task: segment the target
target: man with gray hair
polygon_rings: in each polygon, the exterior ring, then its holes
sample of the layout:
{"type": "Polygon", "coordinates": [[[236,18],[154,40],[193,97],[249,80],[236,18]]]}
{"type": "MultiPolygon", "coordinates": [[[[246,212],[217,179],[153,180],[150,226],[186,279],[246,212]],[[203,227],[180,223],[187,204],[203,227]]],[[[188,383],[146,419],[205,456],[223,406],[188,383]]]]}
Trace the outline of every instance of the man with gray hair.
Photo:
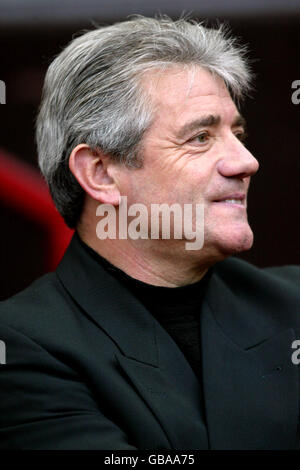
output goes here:
{"type": "Polygon", "coordinates": [[[250,88],[250,73],[244,50],[223,26],[211,29],[193,21],[136,17],[131,20],[95,29],[76,38],[54,59],[47,72],[36,128],[39,163],[56,205],[68,226],[77,230],[58,268],[0,306],[0,337],[6,344],[6,364],[1,365],[0,384],[0,449],[79,449],[134,450],[191,449],[285,449],[298,447],[299,370],[292,358],[295,339],[300,338],[299,293],[300,268],[295,266],[279,268],[260,269],[232,256],[252,247],[253,235],[247,219],[247,195],[251,176],[258,171],[258,162],[244,145],[245,121],[239,110],[239,104],[250,88]],[[186,243],[199,235],[201,229],[203,243],[195,249],[187,249],[186,243]],[[153,237],[152,206],[158,207],[158,229],[153,237]],[[171,229],[165,237],[162,228],[167,219],[171,229]]]}

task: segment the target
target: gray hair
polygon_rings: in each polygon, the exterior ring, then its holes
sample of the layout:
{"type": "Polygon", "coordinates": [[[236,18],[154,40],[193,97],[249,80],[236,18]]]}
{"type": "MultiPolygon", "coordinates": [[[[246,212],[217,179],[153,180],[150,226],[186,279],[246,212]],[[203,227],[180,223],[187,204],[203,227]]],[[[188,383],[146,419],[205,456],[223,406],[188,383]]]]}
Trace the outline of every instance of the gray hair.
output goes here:
{"type": "Polygon", "coordinates": [[[76,38],[60,53],[50,65],[46,74],[41,103],[36,124],[36,138],[40,168],[49,186],[51,194],[58,210],[70,228],[76,227],[82,211],[85,193],[69,169],[68,164],[70,153],[75,146],[81,143],[86,143],[94,150],[99,149],[115,160],[137,169],[143,164],[138,151],[144,133],[149,127],[153,119],[154,111],[149,97],[141,85],[142,75],[149,70],[160,69],[176,65],[187,67],[198,65],[223,79],[233,98],[238,102],[250,88],[250,72],[245,56],[246,48],[229,35],[228,27],[221,25],[214,30],[192,20],[181,19],[174,21],[165,16],[155,19],[138,16],[130,20],[103,27],[87,32],[76,38]]]}

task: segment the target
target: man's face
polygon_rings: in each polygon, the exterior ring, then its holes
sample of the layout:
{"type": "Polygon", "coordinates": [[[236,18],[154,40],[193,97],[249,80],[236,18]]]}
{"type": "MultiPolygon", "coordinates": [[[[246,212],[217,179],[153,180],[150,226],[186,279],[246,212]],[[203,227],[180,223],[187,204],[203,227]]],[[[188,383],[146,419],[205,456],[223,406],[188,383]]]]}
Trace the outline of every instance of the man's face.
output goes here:
{"type": "MultiPolygon", "coordinates": [[[[154,121],[144,136],[142,144],[143,168],[135,171],[130,170],[126,176],[122,193],[127,195],[129,204],[142,203],[150,207],[151,203],[184,204],[204,204],[204,246],[195,256],[215,260],[233,253],[249,249],[253,241],[253,235],[247,221],[246,198],[251,175],[258,171],[258,162],[244,146],[241,141],[244,131],[243,122],[231,97],[223,81],[219,77],[214,78],[208,71],[198,67],[193,75],[192,70],[173,69],[163,72],[152,73],[144,77],[144,85],[148,90],[156,109],[154,121]]],[[[182,250],[185,240],[176,241],[182,250]]]]}

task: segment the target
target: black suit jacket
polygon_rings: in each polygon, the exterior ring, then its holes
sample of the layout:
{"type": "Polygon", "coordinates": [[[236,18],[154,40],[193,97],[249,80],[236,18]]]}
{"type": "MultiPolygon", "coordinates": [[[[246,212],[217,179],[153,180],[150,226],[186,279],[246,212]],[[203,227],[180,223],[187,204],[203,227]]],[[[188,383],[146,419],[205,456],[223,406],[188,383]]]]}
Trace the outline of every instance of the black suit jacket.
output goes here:
{"type": "MultiPolygon", "coordinates": [[[[191,367],[174,341],[157,321],[121,284],[100,266],[94,258],[84,251],[75,236],[56,272],[45,276],[31,285],[28,289],[0,304],[0,339],[6,343],[6,364],[0,364],[0,449],[151,449],[200,450],[203,425],[199,419],[200,407],[200,385],[191,367]]],[[[286,449],[299,447],[297,432],[299,418],[299,367],[291,362],[293,339],[300,339],[300,268],[294,266],[261,270],[239,259],[229,258],[214,267],[200,313],[201,329],[204,401],[209,445],[210,449],[286,449]]]]}

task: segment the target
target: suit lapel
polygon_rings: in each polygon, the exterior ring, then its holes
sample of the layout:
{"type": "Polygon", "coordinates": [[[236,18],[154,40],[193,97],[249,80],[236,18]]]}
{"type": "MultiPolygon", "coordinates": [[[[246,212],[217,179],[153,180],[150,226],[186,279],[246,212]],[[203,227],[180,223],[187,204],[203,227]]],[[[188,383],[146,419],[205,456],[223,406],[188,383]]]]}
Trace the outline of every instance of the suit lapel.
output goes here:
{"type": "Polygon", "coordinates": [[[122,355],[118,355],[119,363],[135,387],[151,409],[164,430],[173,449],[208,449],[207,432],[203,419],[203,403],[201,399],[200,385],[194,373],[177,346],[162,328],[158,325],[157,343],[160,351],[160,358],[159,367],[155,368],[122,355]]]}
{"type": "Polygon", "coordinates": [[[203,413],[200,384],[186,359],[173,340],[150,313],[113,277],[102,268],[93,257],[84,251],[77,240],[73,238],[70,246],[57,270],[58,277],[87,316],[110,337],[117,347],[116,359],[128,378],[159,422],[170,444],[170,448],[179,449],[207,449],[207,432],[201,417],[203,413]]]}
{"type": "MultiPolygon", "coordinates": [[[[258,302],[248,299],[248,305],[245,301],[245,294],[241,301],[217,274],[213,274],[202,310],[201,323],[203,362],[203,375],[205,402],[210,447],[214,449],[291,449],[295,444],[298,420],[299,383],[298,368],[293,365],[291,359],[291,344],[295,338],[294,329],[280,327],[275,320],[266,322],[264,313],[265,305],[261,312],[258,302]]],[[[276,312],[276,305],[272,309],[276,312]]]]}

